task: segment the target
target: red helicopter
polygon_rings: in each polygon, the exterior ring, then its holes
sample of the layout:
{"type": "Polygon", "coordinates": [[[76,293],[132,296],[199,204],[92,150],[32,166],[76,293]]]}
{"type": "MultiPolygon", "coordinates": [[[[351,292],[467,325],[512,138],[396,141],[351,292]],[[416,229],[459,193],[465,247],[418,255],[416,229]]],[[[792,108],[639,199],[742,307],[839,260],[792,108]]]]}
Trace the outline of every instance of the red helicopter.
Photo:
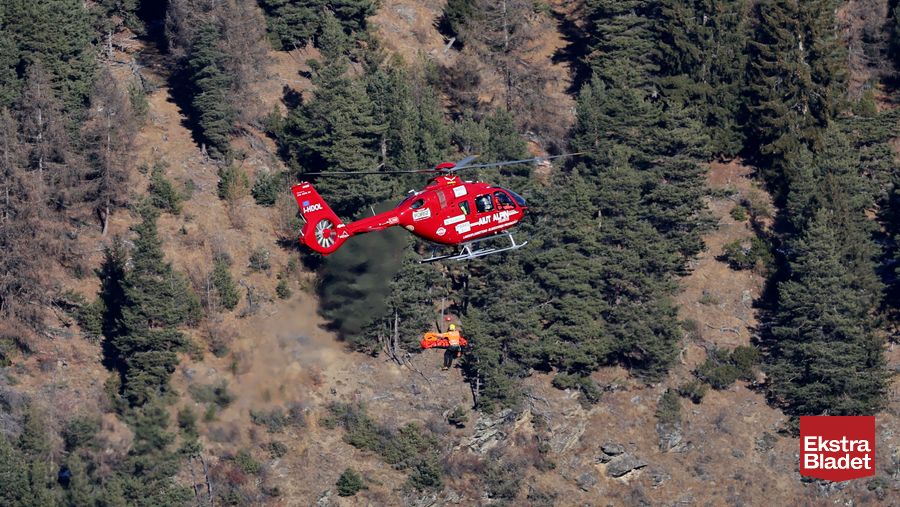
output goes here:
{"type": "Polygon", "coordinates": [[[299,241],[322,255],[329,255],[338,249],[346,240],[355,235],[382,230],[394,226],[401,226],[416,236],[436,244],[461,247],[456,253],[441,255],[434,254],[420,262],[430,262],[447,259],[456,260],[468,260],[525,246],[528,241],[517,243],[509,230],[521,221],[527,208],[526,201],[513,191],[483,182],[464,181],[454,173],[460,170],[542,162],[555,158],[570,156],[575,154],[553,156],[475,165],[470,164],[478,155],[470,156],[456,163],[444,162],[429,170],[307,173],[321,175],[351,175],[405,173],[436,173],[424,189],[412,192],[392,210],[346,224],[341,221],[310,183],[303,182],[291,188],[305,222],[299,241]],[[475,249],[475,244],[502,236],[510,241],[507,246],[475,249]]]}

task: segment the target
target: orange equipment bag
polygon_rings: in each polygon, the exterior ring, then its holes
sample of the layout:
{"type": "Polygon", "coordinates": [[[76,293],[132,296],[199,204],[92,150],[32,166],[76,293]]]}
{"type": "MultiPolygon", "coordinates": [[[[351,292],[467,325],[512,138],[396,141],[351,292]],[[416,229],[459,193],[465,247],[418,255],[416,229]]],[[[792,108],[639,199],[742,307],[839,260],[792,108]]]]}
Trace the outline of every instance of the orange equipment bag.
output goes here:
{"type": "MultiPolygon", "coordinates": [[[[426,332],[420,343],[423,349],[436,348],[445,348],[449,347],[449,342],[447,338],[441,337],[441,333],[431,332],[426,332]]],[[[463,337],[460,337],[460,346],[464,348],[467,344],[467,340],[463,337]]]]}

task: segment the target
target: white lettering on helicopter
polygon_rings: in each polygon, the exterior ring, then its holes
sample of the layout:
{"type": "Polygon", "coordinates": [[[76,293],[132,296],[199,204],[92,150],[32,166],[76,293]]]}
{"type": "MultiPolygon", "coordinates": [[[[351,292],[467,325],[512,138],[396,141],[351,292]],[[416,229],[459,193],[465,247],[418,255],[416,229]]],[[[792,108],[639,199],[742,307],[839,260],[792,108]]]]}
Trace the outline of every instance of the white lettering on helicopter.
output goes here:
{"type": "Polygon", "coordinates": [[[444,220],[443,224],[446,225],[451,225],[462,221],[465,220],[465,215],[459,215],[457,216],[448,218],[444,220]]]}
{"type": "Polygon", "coordinates": [[[457,233],[461,234],[469,232],[471,229],[471,224],[468,222],[464,222],[457,225],[456,225],[455,229],[457,233]]]}
{"type": "Polygon", "coordinates": [[[303,207],[304,208],[302,210],[304,214],[310,213],[316,211],[322,210],[322,206],[320,203],[316,203],[309,206],[303,207]]]}
{"type": "Polygon", "coordinates": [[[465,186],[458,186],[453,188],[453,190],[455,197],[459,197],[463,196],[467,194],[467,190],[465,186]]]}
{"type": "Polygon", "coordinates": [[[425,219],[431,217],[431,212],[430,208],[425,208],[417,211],[413,211],[412,216],[413,220],[417,221],[425,219]]]}
{"type": "Polygon", "coordinates": [[[390,225],[395,225],[399,223],[399,218],[397,217],[390,217],[389,219],[388,217],[387,224],[390,225]]]}

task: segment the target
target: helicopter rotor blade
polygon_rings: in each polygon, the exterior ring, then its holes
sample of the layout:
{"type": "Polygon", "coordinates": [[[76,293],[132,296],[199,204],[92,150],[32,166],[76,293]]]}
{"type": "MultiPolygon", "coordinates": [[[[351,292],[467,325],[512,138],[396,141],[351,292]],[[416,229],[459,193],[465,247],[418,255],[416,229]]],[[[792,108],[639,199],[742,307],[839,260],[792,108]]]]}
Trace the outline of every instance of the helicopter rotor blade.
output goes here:
{"type": "Polygon", "coordinates": [[[472,161],[476,159],[479,155],[475,154],[464,158],[459,161],[455,163],[454,167],[449,170],[454,171],[459,170],[468,167],[473,167],[469,165],[472,161]]]}

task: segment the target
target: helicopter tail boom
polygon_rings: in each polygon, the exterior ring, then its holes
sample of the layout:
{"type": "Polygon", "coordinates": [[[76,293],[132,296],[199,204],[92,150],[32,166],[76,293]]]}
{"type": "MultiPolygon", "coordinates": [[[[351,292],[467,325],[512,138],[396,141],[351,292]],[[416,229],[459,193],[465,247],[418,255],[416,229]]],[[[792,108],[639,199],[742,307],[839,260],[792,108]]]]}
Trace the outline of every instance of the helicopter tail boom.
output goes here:
{"type": "Polygon", "coordinates": [[[300,241],[313,250],[324,255],[328,255],[338,249],[350,235],[343,223],[310,183],[303,182],[292,187],[292,191],[305,221],[301,234],[300,241]]]}

